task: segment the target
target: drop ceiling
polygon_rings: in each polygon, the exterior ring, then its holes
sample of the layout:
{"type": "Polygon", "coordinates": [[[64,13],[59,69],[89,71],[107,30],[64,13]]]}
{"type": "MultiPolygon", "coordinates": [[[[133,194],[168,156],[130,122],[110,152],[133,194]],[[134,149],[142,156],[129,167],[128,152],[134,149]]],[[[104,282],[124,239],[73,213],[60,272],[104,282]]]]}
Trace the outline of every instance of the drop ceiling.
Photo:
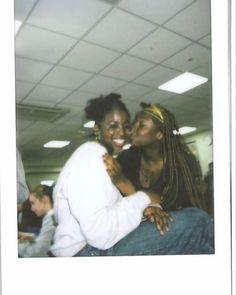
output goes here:
{"type": "Polygon", "coordinates": [[[26,167],[43,166],[62,166],[75,148],[90,136],[82,127],[85,120],[83,110],[88,99],[112,92],[120,93],[133,116],[139,109],[139,103],[143,101],[162,104],[175,114],[180,126],[195,126],[200,131],[212,129],[211,94],[211,41],[210,18],[210,0],[126,0],[116,1],[94,0],[15,0],[15,19],[23,23],[15,37],[15,59],[16,101],[17,105],[28,105],[41,108],[66,110],[60,118],[54,121],[44,121],[37,117],[26,117],[18,116],[16,121],[17,143],[26,167]],[[187,71],[207,77],[208,82],[181,95],[159,90],[159,85],[187,71]],[[47,149],[43,148],[43,144],[50,140],[68,140],[72,143],[61,150],[47,149]]]}

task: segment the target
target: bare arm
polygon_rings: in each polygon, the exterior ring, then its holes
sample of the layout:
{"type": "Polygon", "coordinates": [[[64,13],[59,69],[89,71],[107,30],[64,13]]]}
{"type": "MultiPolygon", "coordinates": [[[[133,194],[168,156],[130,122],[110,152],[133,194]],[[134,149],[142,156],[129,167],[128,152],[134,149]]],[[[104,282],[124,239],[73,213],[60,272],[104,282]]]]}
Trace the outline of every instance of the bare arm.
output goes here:
{"type": "MultiPolygon", "coordinates": [[[[160,232],[162,234],[169,230],[169,223],[172,219],[169,213],[164,211],[160,208],[151,206],[156,205],[161,203],[161,197],[156,193],[152,191],[144,190],[145,193],[149,196],[151,203],[144,211],[143,214],[150,222],[155,223],[156,227],[160,232]]],[[[108,154],[102,156],[107,169],[107,171],[112,180],[114,184],[120,191],[123,195],[128,196],[136,192],[136,190],[131,181],[125,177],[122,173],[121,168],[119,163],[108,154]]]]}

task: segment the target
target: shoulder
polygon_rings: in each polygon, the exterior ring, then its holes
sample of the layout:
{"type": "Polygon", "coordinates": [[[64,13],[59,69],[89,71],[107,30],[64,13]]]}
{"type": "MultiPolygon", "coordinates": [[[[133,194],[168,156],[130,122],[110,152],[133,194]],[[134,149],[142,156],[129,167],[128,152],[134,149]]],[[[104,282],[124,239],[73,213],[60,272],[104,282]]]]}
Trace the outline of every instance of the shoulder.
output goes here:
{"type": "Polygon", "coordinates": [[[104,154],[107,152],[104,146],[96,142],[86,142],[78,147],[73,153],[67,162],[65,166],[69,166],[74,164],[73,163],[81,162],[86,161],[99,157],[99,158],[104,154]]]}
{"type": "Polygon", "coordinates": [[[75,154],[92,153],[90,152],[94,153],[99,154],[104,154],[106,151],[105,147],[100,144],[96,142],[87,142],[78,147],[76,151],[75,150],[75,154]]]}
{"type": "Polygon", "coordinates": [[[43,218],[42,226],[42,230],[47,228],[50,227],[55,227],[56,225],[55,223],[54,212],[52,208],[43,218]]]}

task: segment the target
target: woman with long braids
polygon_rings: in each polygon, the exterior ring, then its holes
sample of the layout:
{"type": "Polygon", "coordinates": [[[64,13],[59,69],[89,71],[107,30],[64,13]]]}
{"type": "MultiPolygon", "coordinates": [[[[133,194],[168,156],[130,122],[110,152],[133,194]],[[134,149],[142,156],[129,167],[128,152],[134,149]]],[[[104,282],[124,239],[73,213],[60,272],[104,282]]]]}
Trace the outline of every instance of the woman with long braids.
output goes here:
{"type": "Polygon", "coordinates": [[[85,110],[88,119],[95,121],[94,131],[97,141],[87,142],[78,147],[69,159],[62,170],[54,190],[54,207],[56,220],[58,224],[51,249],[51,256],[102,256],[180,254],[206,254],[213,253],[213,243],[212,236],[213,230],[210,218],[202,211],[196,208],[188,208],[184,211],[173,212],[172,216],[174,220],[168,232],[166,226],[170,220],[168,213],[163,212],[162,220],[167,220],[159,227],[166,233],[162,235],[150,221],[142,221],[143,213],[148,206],[159,206],[160,198],[157,193],[145,189],[135,192],[124,197],[112,182],[103,161],[103,156],[106,152],[111,155],[122,150],[130,134],[131,128],[129,120],[129,114],[119,95],[111,94],[90,100],[85,110]]]}
{"type": "MultiPolygon", "coordinates": [[[[207,211],[206,204],[205,186],[203,184],[199,165],[193,155],[184,143],[178,129],[177,123],[173,114],[159,105],[141,103],[142,110],[136,116],[133,126],[133,130],[131,138],[132,147],[127,151],[122,152],[117,160],[121,166],[122,174],[116,163],[112,162],[106,155],[105,160],[109,174],[116,181],[119,179],[118,185],[125,195],[127,190],[132,191],[132,187],[134,187],[133,191],[138,190],[146,189],[154,191],[160,196],[162,208],[167,211],[190,207],[197,207],[207,211]],[[122,183],[122,179],[126,179],[126,186],[121,187],[122,183]],[[126,177],[133,183],[128,187],[126,177]]],[[[159,209],[153,208],[152,210],[148,210],[149,214],[149,218],[158,213],[159,209]]]]}

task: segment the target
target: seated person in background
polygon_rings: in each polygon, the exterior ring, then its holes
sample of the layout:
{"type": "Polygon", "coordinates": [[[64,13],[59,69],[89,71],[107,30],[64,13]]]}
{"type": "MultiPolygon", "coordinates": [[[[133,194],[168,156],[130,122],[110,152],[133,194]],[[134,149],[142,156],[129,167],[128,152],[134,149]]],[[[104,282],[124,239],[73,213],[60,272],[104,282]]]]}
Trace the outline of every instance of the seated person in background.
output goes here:
{"type": "MultiPolygon", "coordinates": [[[[51,248],[51,256],[110,256],[143,255],[188,254],[208,254],[213,253],[213,229],[211,220],[207,214],[198,208],[188,208],[171,213],[173,220],[168,231],[164,225],[164,236],[148,221],[142,221],[143,212],[148,206],[158,205],[160,198],[156,193],[144,189],[124,197],[114,185],[106,170],[102,157],[106,153],[112,155],[122,150],[131,131],[129,112],[117,93],[92,99],[89,101],[85,110],[88,119],[95,121],[94,132],[98,142],[87,142],[78,147],[66,163],[61,172],[53,192],[55,216],[58,223],[54,237],[54,242],[51,248]]],[[[168,223],[169,219],[168,214],[163,217],[168,223]]]]}
{"type": "Polygon", "coordinates": [[[47,257],[50,246],[52,241],[56,226],[55,223],[53,212],[52,187],[44,185],[38,185],[30,194],[29,199],[31,206],[31,210],[38,216],[43,216],[42,225],[38,236],[34,239],[32,239],[32,235],[26,235],[23,233],[19,232],[18,243],[18,251],[19,257],[47,257]]]}
{"type": "MultiPolygon", "coordinates": [[[[131,182],[130,187],[133,186],[135,190],[152,190],[160,196],[163,209],[167,211],[190,207],[198,207],[208,212],[206,204],[207,198],[205,188],[202,181],[200,168],[194,156],[184,143],[182,136],[179,133],[177,124],[174,115],[164,108],[159,105],[152,105],[141,103],[143,110],[138,113],[133,124],[133,128],[131,138],[131,149],[124,151],[117,158],[118,164],[107,155],[104,158],[109,174],[122,193],[126,194],[125,189],[132,193],[132,188],[128,189],[127,183],[127,179],[131,182]]],[[[157,208],[149,208],[147,213],[155,215],[161,209],[157,208]]]]}
{"type": "Polygon", "coordinates": [[[39,232],[42,225],[42,222],[43,216],[37,216],[31,209],[31,205],[29,197],[22,205],[21,208],[21,217],[19,221],[18,227],[18,231],[25,232],[33,233],[37,235],[39,232]]]}

